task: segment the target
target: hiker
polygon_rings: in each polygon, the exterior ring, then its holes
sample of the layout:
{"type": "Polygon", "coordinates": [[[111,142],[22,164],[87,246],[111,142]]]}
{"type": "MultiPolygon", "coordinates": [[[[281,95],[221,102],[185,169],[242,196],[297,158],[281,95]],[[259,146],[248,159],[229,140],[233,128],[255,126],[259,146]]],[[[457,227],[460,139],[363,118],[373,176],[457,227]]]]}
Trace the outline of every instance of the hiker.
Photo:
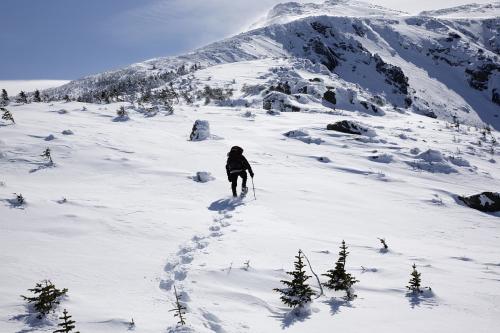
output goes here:
{"type": "Polygon", "coordinates": [[[243,196],[249,191],[246,185],[247,179],[247,175],[246,170],[248,170],[251,177],[253,178],[254,174],[252,169],[248,161],[243,155],[243,149],[237,146],[233,146],[230,151],[227,155],[228,157],[226,165],[226,169],[229,182],[231,182],[233,197],[237,197],[237,193],[236,190],[237,186],[237,182],[239,175],[242,179],[242,190],[241,195],[243,196]]]}

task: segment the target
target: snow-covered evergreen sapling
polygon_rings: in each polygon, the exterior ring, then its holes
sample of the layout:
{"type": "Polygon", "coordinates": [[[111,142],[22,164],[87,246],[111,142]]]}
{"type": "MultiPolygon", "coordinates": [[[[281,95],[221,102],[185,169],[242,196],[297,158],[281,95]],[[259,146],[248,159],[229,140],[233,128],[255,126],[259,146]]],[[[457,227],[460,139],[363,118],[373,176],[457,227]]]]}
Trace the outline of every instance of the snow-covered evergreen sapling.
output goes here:
{"type": "Polygon", "coordinates": [[[46,148],[40,156],[46,158],[50,164],[53,164],[53,161],[51,156],[51,152],[50,148],[46,148]]]}
{"type": "Polygon", "coordinates": [[[23,205],[25,204],[25,200],[22,194],[20,194],[14,193],[15,197],[16,197],[15,199],[15,203],[18,205],[23,205]]]}
{"type": "Polygon", "coordinates": [[[420,273],[416,270],[416,266],[414,263],[412,267],[411,278],[409,284],[406,288],[412,293],[415,294],[422,293],[423,291],[421,287],[421,273],[420,273]]]}
{"type": "Polygon", "coordinates": [[[128,329],[130,330],[133,330],[135,327],[135,323],[133,318],[132,317],[130,323],[129,321],[129,325],[128,329]]]}
{"type": "Polygon", "coordinates": [[[11,121],[14,125],[15,123],[15,121],[11,112],[5,108],[4,107],[0,107],[0,110],[3,111],[2,119],[7,121],[11,121]]]}
{"type": "Polygon", "coordinates": [[[41,98],[39,90],[35,90],[33,98],[34,103],[35,102],[41,102],[41,98]]]}
{"type": "Polygon", "coordinates": [[[117,112],[116,113],[118,117],[122,118],[126,118],[128,115],[128,113],[123,105],[117,110],[117,112]]]}
{"type": "Polygon", "coordinates": [[[73,332],[73,329],[75,329],[75,321],[71,319],[73,317],[69,315],[66,309],[64,309],[63,312],[63,316],[58,318],[62,321],[58,324],[59,329],[58,329],[52,332],[55,333],[67,333],[71,332],[76,333],[80,333],[79,331],[73,332]]]}
{"type": "Polygon", "coordinates": [[[378,238],[381,243],[383,247],[381,250],[381,252],[387,252],[388,250],[388,246],[384,238],[378,238]]]}
{"type": "Polygon", "coordinates": [[[34,308],[38,313],[39,320],[51,311],[54,311],[55,307],[60,303],[60,298],[67,294],[68,290],[65,288],[61,290],[56,288],[53,283],[49,280],[44,280],[36,285],[33,289],[27,289],[35,295],[32,297],[20,296],[29,303],[34,303],[34,308]]]}
{"type": "Polygon", "coordinates": [[[0,96],[0,106],[7,106],[9,103],[10,99],[9,99],[7,91],[4,89],[2,89],[2,92],[0,96]]]}
{"type": "Polygon", "coordinates": [[[300,249],[294,263],[295,270],[286,273],[292,277],[292,281],[282,280],[281,281],[285,286],[285,288],[275,288],[273,290],[282,294],[280,298],[284,304],[291,308],[302,307],[310,302],[315,293],[307,283],[306,281],[311,277],[305,274],[305,265],[303,262],[303,255],[300,249]]]}
{"type": "Polygon", "coordinates": [[[28,102],[26,93],[23,91],[21,91],[18,95],[16,99],[16,102],[21,103],[27,104],[28,102]]]}
{"type": "Polygon", "coordinates": [[[354,278],[351,274],[346,272],[345,268],[346,264],[346,259],[349,253],[347,250],[348,248],[343,240],[340,248],[339,257],[335,265],[335,268],[327,271],[327,273],[321,275],[328,277],[330,279],[325,283],[323,285],[328,288],[337,291],[345,291],[346,293],[345,299],[349,301],[357,297],[352,291],[352,286],[359,281],[354,278]]]}
{"type": "Polygon", "coordinates": [[[174,286],[175,304],[175,308],[170,310],[171,311],[175,312],[174,315],[174,317],[179,317],[179,319],[178,324],[183,325],[187,324],[186,323],[184,317],[186,309],[187,308],[180,303],[180,299],[176,289],[175,284],[174,286]]]}

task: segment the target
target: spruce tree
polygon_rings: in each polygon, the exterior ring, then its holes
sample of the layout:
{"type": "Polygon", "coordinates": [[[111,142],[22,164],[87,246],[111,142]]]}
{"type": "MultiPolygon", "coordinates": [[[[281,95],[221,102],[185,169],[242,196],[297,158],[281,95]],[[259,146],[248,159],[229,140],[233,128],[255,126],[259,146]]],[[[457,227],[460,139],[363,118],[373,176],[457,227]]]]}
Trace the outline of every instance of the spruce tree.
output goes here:
{"type": "Polygon", "coordinates": [[[41,102],[41,98],[39,90],[35,90],[33,100],[35,102],[41,102]]]}
{"type": "Polygon", "coordinates": [[[351,274],[346,272],[345,268],[346,264],[346,259],[349,253],[347,250],[348,248],[343,240],[340,248],[339,257],[335,265],[335,268],[327,271],[327,273],[322,275],[327,277],[330,279],[325,283],[323,285],[328,288],[337,291],[341,290],[346,292],[345,300],[350,300],[355,299],[356,295],[352,293],[352,286],[359,281],[354,278],[351,274]]]}
{"type": "Polygon", "coordinates": [[[0,106],[0,111],[3,111],[2,119],[7,121],[11,121],[14,125],[15,123],[15,121],[11,112],[5,108],[1,107],[0,106]]]}
{"type": "Polygon", "coordinates": [[[58,290],[50,280],[44,280],[41,282],[36,284],[35,288],[27,289],[35,295],[32,297],[20,296],[29,303],[34,303],[35,310],[39,313],[38,318],[40,319],[50,312],[54,310],[55,306],[60,303],[59,299],[67,293],[67,289],[58,290]]]}
{"type": "Polygon", "coordinates": [[[9,104],[10,99],[9,99],[7,91],[4,89],[2,89],[2,92],[0,98],[0,106],[5,106],[9,104]]]}
{"type": "Polygon", "coordinates": [[[175,308],[169,311],[174,311],[174,317],[179,317],[179,319],[178,324],[183,325],[187,324],[186,323],[183,316],[185,315],[185,313],[186,307],[181,304],[180,301],[176,288],[174,284],[174,293],[176,300],[175,304],[175,308]]]}
{"type": "MultiPolygon", "coordinates": [[[[63,314],[63,316],[58,318],[62,321],[58,324],[60,328],[52,332],[55,333],[66,333],[73,332],[73,329],[75,329],[75,321],[71,319],[73,317],[69,315],[66,309],[64,309],[63,314]]],[[[77,331],[73,333],[81,333],[77,331]]]]}
{"type": "Polygon", "coordinates": [[[282,294],[280,298],[284,304],[292,308],[301,307],[310,302],[312,297],[315,293],[306,282],[310,277],[305,273],[302,252],[299,250],[298,254],[294,263],[295,269],[294,271],[287,272],[287,274],[293,277],[291,281],[281,280],[281,281],[285,286],[285,288],[275,288],[273,290],[282,294]]]}
{"type": "Polygon", "coordinates": [[[415,294],[423,292],[421,288],[421,273],[420,273],[416,270],[416,266],[414,263],[412,267],[413,269],[411,274],[411,278],[407,287],[408,290],[415,294]]]}
{"type": "Polygon", "coordinates": [[[16,99],[16,102],[21,103],[27,104],[28,102],[26,93],[23,91],[21,91],[18,95],[16,99]]]}

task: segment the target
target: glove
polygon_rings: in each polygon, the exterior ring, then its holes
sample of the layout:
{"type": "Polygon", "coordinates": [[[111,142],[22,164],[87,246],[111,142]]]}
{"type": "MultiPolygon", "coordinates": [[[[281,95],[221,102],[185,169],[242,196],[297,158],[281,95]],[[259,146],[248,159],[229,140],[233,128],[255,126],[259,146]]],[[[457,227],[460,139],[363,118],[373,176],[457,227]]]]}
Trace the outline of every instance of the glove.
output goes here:
{"type": "Polygon", "coordinates": [[[228,177],[228,181],[231,182],[232,182],[231,179],[231,177],[228,177]]]}
{"type": "Polygon", "coordinates": [[[254,178],[254,173],[252,173],[254,172],[250,173],[251,178],[254,178]]]}

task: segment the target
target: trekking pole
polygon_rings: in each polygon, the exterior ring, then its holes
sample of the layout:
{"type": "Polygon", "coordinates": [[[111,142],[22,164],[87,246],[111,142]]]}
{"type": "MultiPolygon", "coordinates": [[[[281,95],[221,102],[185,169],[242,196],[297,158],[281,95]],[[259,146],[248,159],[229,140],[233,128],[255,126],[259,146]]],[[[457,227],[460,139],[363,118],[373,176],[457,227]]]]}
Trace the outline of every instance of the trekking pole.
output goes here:
{"type": "Polygon", "coordinates": [[[253,177],[251,177],[253,190],[254,196],[255,201],[256,199],[255,188],[254,184],[253,177]]]}

